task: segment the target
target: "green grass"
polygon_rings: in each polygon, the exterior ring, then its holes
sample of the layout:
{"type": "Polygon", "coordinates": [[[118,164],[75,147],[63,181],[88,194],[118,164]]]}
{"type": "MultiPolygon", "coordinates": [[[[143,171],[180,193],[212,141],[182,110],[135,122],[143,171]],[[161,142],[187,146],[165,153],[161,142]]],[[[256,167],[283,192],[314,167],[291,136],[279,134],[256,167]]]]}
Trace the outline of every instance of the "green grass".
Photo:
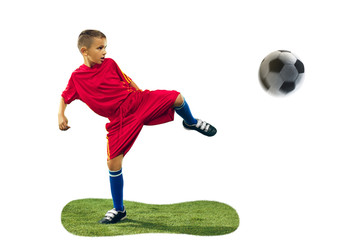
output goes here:
{"type": "Polygon", "coordinates": [[[147,204],[129,201],[124,201],[127,211],[127,218],[119,223],[110,225],[105,225],[97,223],[112,206],[112,199],[82,199],[69,202],[63,209],[61,217],[62,223],[66,230],[73,234],[83,236],[110,236],[149,233],[175,233],[197,235],[207,236],[214,235],[222,235],[230,233],[236,230],[239,225],[239,217],[236,211],[231,207],[223,203],[211,201],[198,201],[164,205],[147,204]]]}

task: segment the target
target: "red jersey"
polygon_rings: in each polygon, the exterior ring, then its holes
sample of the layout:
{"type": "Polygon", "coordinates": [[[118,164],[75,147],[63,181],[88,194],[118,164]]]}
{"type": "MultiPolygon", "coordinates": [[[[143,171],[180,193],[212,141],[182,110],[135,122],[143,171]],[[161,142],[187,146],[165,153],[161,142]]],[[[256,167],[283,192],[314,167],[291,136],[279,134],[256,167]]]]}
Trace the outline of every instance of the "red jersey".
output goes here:
{"type": "Polygon", "coordinates": [[[114,60],[106,58],[102,64],[96,64],[91,68],[83,64],[78,69],[73,72],[66,88],[63,92],[62,95],[66,104],[70,104],[73,100],[78,99],[85,103],[96,113],[102,116],[110,119],[117,116],[117,112],[120,106],[130,93],[136,91],[136,89],[130,86],[132,80],[122,72],[114,60]]]}
{"type": "Polygon", "coordinates": [[[62,95],[66,104],[70,104],[74,99],[79,99],[85,103],[96,113],[102,116],[109,118],[110,122],[106,124],[108,143],[108,159],[111,159],[121,154],[126,154],[131,148],[144,125],[156,125],[174,120],[174,111],[173,106],[176,99],[180,93],[176,91],[166,91],[162,90],[152,91],[136,91],[136,89],[130,86],[132,80],[122,72],[113,59],[106,58],[102,64],[97,64],[90,68],[83,64],[76,70],[72,74],[67,86],[62,95]]]}

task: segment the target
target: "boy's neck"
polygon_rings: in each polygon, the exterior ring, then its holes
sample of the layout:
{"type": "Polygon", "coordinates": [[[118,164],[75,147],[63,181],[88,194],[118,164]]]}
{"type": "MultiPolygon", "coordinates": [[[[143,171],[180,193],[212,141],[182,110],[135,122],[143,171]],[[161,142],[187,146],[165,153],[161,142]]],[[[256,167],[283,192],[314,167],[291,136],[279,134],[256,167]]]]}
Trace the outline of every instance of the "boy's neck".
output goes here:
{"type": "Polygon", "coordinates": [[[91,68],[96,64],[92,62],[88,59],[88,58],[84,56],[84,65],[85,65],[90,68],[91,68]]]}

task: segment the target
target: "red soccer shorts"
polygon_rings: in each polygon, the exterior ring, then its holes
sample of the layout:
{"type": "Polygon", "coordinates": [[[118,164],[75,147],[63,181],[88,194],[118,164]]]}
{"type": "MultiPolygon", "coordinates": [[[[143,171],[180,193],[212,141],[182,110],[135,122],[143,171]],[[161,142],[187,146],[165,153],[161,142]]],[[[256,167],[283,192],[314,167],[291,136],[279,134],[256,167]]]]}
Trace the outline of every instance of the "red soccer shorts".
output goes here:
{"type": "Polygon", "coordinates": [[[119,112],[117,117],[110,119],[110,122],[105,126],[108,132],[107,136],[108,142],[107,146],[108,160],[116,157],[123,153],[124,157],[134,143],[144,125],[156,125],[172,121],[174,120],[174,111],[173,106],[176,99],[180,93],[176,91],[170,91],[162,90],[150,91],[146,90],[142,92],[138,91],[134,92],[124,101],[120,107],[119,112]]]}

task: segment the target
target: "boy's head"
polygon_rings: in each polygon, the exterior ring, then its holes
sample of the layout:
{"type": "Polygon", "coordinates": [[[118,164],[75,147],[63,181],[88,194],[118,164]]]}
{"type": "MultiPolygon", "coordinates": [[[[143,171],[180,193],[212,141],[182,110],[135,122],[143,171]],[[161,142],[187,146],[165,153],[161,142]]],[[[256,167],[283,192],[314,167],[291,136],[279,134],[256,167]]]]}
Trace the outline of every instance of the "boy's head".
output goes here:
{"type": "Polygon", "coordinates": [[[106,40],[106,36],[101,32],[97,30],[85,30],[80,33],[80,34],[78,38],[78,48],[80,52],[83,56],[84,58],[85,64],[91,67],[95,64],[101,64],[104,59],[106,52],[105,48],[107,44],[106,40]]]}
{"type": "Polygon", "coordinates": [[[78,38],[78,48],[80,52],[82,47],[90,48],[93,42],[94,38],[105,38],[106,40],[106,36],[101,32],[97,30],[85,30],[81,32],[78,38]]]}

